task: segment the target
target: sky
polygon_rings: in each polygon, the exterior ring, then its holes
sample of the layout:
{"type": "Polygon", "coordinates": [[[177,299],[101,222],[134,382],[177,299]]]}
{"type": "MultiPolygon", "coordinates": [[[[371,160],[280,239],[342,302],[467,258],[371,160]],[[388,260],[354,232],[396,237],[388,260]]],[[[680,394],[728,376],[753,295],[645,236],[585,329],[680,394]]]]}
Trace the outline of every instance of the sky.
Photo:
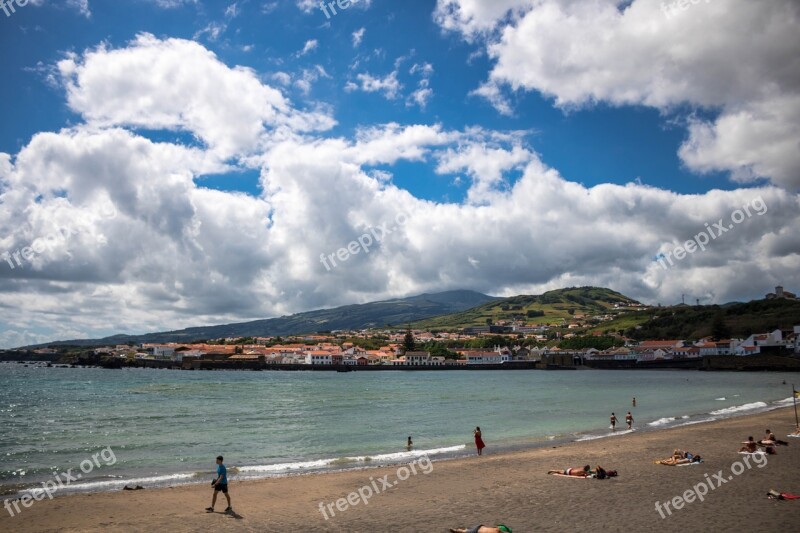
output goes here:
{"type": "Polygon", "coordinates": [[[4,0],[0,12],[0,348],[67,339],[151,332],[272,317],[321,308],[459,288],[505,297],[583,285],[608,287],[648,304],[721,303],[761,298],[777,285],[800,291],[800,9],[796,0],[692,0],[674,3],[651,0],[363,0],[352,2],[230,0],[4,0]]]}

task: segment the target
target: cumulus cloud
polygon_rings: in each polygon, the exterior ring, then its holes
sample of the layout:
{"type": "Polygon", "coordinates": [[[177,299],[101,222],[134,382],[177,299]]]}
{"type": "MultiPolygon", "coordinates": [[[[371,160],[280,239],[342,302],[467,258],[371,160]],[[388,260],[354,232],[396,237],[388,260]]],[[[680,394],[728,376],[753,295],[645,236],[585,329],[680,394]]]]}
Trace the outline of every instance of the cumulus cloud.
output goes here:
{"type": "Polygon", "coordinates": [[[639,0],[624,3],[614,0],[512,0],[504,3],[491,0],[439,0],[436,18],[445,29],[461,32],[467,40],[480,36],[486,40],[488,52],[495,63],[487,81],[472,93],[487,98],[502,114],[512,113],[505,89],[537,91],[562,108],[573,109],[604,102],[614,105],[647,105],[669,113],[686,105],[717,113],[712,120],[692,121],[686,143],[679,149],[686,166],[697,171],[726,170],[739,182],[765,177],[780,185],[795,188],[800,186],[800,153],[796,139],[800,138],[800,39],[796,30],[800,21],[800,6],[792,0],[778,0],[761,5],[745,0],[722,2],[702,2],[666,16],[658,2],[639,0]]]}
{"type": "Polygon", "coordinates": [[[158,39],[149,34],[140,34],[127,48],[111,50],[104,46],[88,51],[81,57],[73,56],[61,61],[58,66],[65,81],[69,106],[89,123],[98,127],[120,126],[151,129],[170,129],[191,132],[222,158],[257,149],[268,141],[269,134],[285,128],[307,131],[330,128],[333,124],[331,117],[318,113],[302,113],[293,108],[279,90],[262,84],[254,72],[242,67],[231,68],[219,61],[215,55],[197,43],[178,39],[158,39]]]}
{"type": "Polygon", "coordinates": [[[351,81],[347,82],[344,89],[349,92],[359,90],[369,93],[377,92],[382,93],[386,99],[392,100],[398,97],[399,92],[402,88],[402,84],[397,79],[398,74],[397,69],[384,77],[377,77],[367,73],[361,73],[356,76],[358,83],[351,81]]]}
{"type": "Polygon", "coordinates": [[[249,69],[228,66],[197,42],[141,35],[122,49],[100,47],[67,57],[59,65],[68,104],[83,122],[60,131],[38,133],[16,154],[0,154],[0,254],[18,251],[63,227],[77,230],[13,268],[0,258],[0,345],[118,332],[140,332],[267,317],[310,309],[430,291],[469,288],[495,294],[537,293],[556,287],[587,284],[607,286],[644,301],[672,303],[683,293],[722,302],[761,293],[750,281],[800,286],[800,256],[795,229],[800,222],[800,196],[774,186],[686,195],[635,184],[585,186],[566,180],[539,158],[523,132],[501,132],[472,128],[452,130],[438,124],[375,124],[363,126],[351,137],[325,134],[335,118],[319,111],[303,111],[249,69]],[[465,202],[451,203],[419,199],[395,183],[394,165],[404,162],[425,163],[448,178],[461,176],[469,185],[465,202]],[[744,221],[707,248],[664,270],[653,258],[756,198],[761,197],[769,211],[744,221]],[[201,178],[212,174],[233,178],[244,169],[258,170],[260,190],[256,196],[203,188],[201,178]],[[374,247],[328,270],[320,260],[378,225],[390,230],[374,247]],[[146,137],[153,130],[175,132],[174,140],[157,142],[146,137]]]}

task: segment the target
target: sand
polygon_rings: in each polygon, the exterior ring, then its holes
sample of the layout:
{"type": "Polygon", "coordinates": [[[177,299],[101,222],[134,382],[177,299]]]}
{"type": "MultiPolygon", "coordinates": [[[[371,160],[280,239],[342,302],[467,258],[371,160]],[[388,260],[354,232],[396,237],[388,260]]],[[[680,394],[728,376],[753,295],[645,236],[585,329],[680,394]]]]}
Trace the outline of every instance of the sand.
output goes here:
{"type": "Polygon", "coordinates": [[[163,489],[66,496],[36,502],[13,519],[4,510],[0,516],[0,531],[123,531],[446,532],[450,528],[504,522],[515,532],[601,530],[607,531],[744,531],[777,533],[800,530],[800,501],[772,501],[765,496],[770,489],[800,494],[800,440],[784,437],[794,428],[794,414],[790,409],[659,431],[634,433],[610,438],[502,454],[493,454],[491,435],[483,435],[488,445],[483,456],[431,463],[432,469],[417,465],[417,472],[385,492],[372,496],[366,505],[360,501],[343,512],[336,509],[336,501],[366,485],[387,475],[389,483],[398,480],[396,467],[230,483],[235,517],[223,514],[220,500],[215,514],[204,513],[213,492],[206,484],[163,489]],[[766,426],[791,444],[759,464],[753,459],[748,467],[736,450],[749,434],[760,439],[766,426]],[[605,480],[560,478],[546,475],[547,470],[588,463],[619,470],[619,478],[605,480]],[[668,501],[708,479],[716,486],[701,501],[695,500],[661,517],[654,503],[668,501]],[[690,467],[654,466],[653,460],[669,456],[675,446],[706,456],[706,463],[690,467]],[[336,514],[325,519],[319,509],[320,502],[331,503],[336,514]],[[717,487],[719,470],[726,482],[717,487]]]}

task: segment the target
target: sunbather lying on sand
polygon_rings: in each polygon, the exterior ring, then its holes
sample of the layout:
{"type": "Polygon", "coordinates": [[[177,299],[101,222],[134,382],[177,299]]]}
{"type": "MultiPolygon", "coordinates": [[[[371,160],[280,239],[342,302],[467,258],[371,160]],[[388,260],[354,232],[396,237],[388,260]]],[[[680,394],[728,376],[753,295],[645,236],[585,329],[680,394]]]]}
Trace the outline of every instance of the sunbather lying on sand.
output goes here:
{"type": "Polygon", "coordinates": [[[580,477],[587,477],[591,474],[590,470],[590,466],[588,464],[582,467],[572,468],[568,468],[564,470],[552,470],[548,471],[548,474],[553,474],[569,476],[580,477]]]}
{"type": "Polygon", "coordinates": [[[591,476],[597,479],[605,479],[611,477],[615,477],[618,475],[616,470],[606,470],[598,465],[594,471],[590,471],[591,476]]]}
{"type": "Polygon", "coordinates": [[[702,457],[687,451],[682,451],[676,450],[672,457],[666,459],[653,461],[655,464],[668,465],[676,465],[697,463],[703,461],[702,457]]]}
{"type": "Polygon", "coordinates": [[[449,531],[452,533],[512,533],[512,530],[507,526],[501,524],[495,527],[479,525],[469,529],[463,528],[451,528],[449,531]]]}

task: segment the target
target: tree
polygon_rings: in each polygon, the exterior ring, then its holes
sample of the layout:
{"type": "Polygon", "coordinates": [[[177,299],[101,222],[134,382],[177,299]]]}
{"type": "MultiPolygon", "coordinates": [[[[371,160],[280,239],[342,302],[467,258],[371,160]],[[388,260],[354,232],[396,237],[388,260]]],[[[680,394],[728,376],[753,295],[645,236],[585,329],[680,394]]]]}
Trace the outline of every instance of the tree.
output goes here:
{"type": "Polygon", "coordinates": [[[416,346],[415,340],[413,334],[409,328],[406,332],[403,344],[405,352],[414,351],[416,346]]]}
{"type": "Polygon", "coordinates": [[[730,338],[731,334],[731,330],[725,322],[722,314],[718,313],[714,318],[712,324],[712,337],[717,341],[730,338]]]}

